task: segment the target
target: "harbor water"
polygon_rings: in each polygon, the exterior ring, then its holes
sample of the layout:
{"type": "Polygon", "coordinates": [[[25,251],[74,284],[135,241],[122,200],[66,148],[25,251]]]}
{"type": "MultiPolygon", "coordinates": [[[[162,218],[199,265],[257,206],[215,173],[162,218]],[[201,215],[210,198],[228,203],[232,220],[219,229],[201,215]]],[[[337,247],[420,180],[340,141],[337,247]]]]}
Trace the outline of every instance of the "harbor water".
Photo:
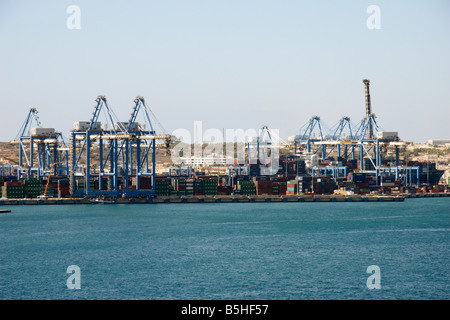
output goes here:
{"type": "Polygon", "coordinates": [[[12,212],[0,214],[0,299],[147,299],[151,300],[206,299],[259,299],[276,300],[331,299],[450,299],[450,198],[406,199],[402,202],[318,203],[216,203],[181,204],[131,204],[2,206],[12,212]],[[370,266],[377,266],[377,273],[368,272],[370,266]],[[77,266],[79,271],[72,271],[69,266],[77,266]],[[73,288],[69,284],[78,284],[80,288],[73,288]],[[368,283],[378,283],[374,289],[368,283]],[[74,274],[80,276],[72,281],[74,274]]]}

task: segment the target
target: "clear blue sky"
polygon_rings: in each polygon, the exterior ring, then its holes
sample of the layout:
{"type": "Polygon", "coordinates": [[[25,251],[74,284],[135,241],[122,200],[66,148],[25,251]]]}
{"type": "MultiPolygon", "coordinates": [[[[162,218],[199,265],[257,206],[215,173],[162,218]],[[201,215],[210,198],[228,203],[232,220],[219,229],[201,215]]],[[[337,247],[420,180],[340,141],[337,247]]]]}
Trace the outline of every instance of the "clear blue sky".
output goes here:
{"type": "Polygon", "coordinates": [[[56,127],[67,136],[75,121],[90,119],[97,95],[105,95],[120,121],[128,121],[135,96],[142,94],[167,131],[183,128],[193,131],[193,121],[202,120],[204,128],[260,128],[263,124],[280,131],[283,138],[296,134],[311,116],[318,115],[330,128],[346,115],[356,124],[364,117],[365,108],[363,78],[371,79],[372,108],[381,127],[387,131],[398,131],[402,139],[419,142],[435,138],[450,138],[450,0],[410,1],[377,1],[223,0],[97,1],[41,1],[1,0],[0,5],[0,108],[1,112],[0,141],[9,141],[16,136],[30,107],[37,107],[43,127],[56,127]],[[68,5],[78,5],[81,10],[81,30],[69,30],[66,26],[68,5]],[[366,25],[369,15],[366,10],[369,5],[379,5],[381,29],[369,30],[366,25]]]}

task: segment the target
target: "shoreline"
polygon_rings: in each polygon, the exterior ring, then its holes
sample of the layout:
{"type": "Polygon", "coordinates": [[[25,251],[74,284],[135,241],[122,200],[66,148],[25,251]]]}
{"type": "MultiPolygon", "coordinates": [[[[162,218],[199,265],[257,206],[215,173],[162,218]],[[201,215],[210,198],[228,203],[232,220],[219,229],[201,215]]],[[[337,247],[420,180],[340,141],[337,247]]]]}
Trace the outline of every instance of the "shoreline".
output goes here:
{"type": "MultiPolygon", "coordinates": [[[[270,202],[375,202],[394,201],[398,202],[406,199],[415,198],[450,197],[450,193],[446,192],[440,193],[401,194],[395,195],[286,195],[277,196],[263,195],[239,195],[183,196],[156,196],[152,198],[121,198],[109,200],[107,204],[135,204],[139,203],[144,204],[173,203],[241,203],[270,202]]],[[[105,204],[103,203],[93,203],[91,199],[77,198],[55,198],[41,199],[25,198],[23,199],[0,199],[0,206],[15,205],[46,205],[69,204],[105,204]]]]}

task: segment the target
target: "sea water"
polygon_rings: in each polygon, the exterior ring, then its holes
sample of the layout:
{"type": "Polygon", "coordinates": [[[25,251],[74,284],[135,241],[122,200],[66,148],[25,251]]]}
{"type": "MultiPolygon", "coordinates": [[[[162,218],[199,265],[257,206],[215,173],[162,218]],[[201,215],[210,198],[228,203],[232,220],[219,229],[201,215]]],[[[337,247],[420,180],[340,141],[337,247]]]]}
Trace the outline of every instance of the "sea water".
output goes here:
{"type": "Polygon", "coordinates": [[[263,299],[267,300],[338,299],[450,299],[450,198],[422,199],[407,199],[403,202],[321,203],[230,203],[61,205],[3,206],[13,212],[0,214],[0,299],[181,299],[263,299]]]}

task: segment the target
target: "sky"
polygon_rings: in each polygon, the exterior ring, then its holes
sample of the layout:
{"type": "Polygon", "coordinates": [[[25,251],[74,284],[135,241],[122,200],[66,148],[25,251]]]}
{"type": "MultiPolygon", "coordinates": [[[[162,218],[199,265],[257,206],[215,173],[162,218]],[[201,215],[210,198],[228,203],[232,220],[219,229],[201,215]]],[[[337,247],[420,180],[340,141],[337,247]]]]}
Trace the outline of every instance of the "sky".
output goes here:
{"type": "Polygon", "coordinates": [[[136,96],[142,96],[168,134],[183,128],[194,133],[194,121],[202,121],[202,129],[257,129],[264,125],[279,132],[282,138],[300,134],[312,116],[319,116],[326,129],[335,126],[344,115],[357,125],[365,115],[364,78],[370,79],[372,109],[381,130],[398,132],[400,138],[407,141],[422,142],[432,139],[450,139],[450,0],[339,1],[261,0],[226,0],[92,1],[72,0],[44,1],[0,0],[0,141],[10,141],[16,137],[30,108],[37,108],[42,127],[53,127],[67,138],[75,121],[90,121],[98,95],[104,95],[119,121],[128,122],[136,96]],[[79,8],[79,20],[69,9],[72,4],[79,8]],[[378,7],[377,15],[368,9],[372,4],[378,7]]]}

